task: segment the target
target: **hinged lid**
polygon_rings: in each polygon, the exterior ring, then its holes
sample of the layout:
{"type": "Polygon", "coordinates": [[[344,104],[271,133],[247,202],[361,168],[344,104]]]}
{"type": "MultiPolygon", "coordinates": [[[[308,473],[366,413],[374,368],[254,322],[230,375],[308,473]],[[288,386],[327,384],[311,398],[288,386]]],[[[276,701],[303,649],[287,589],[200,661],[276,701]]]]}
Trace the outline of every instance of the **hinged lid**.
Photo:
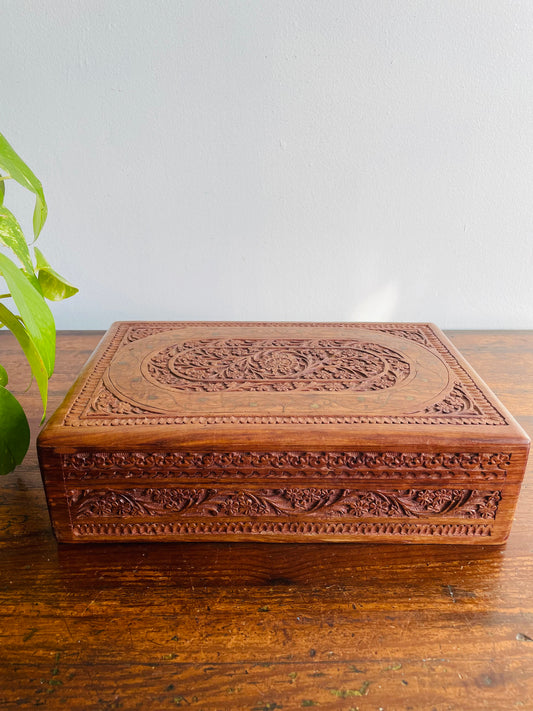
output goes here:
{"type": "Polygon", "coordinates": [[[461,451],[487,449],[500,442],[508,450],[527,447],[528,438],[512,417],[436,326],[429,324],[341,323],[260,323],[118,322],[110,328],[64,401],[40,435],[39,445],[65,452],[81,446],[93,446],[116,451],[130,448],[213,449],[351,449],[405,450],[423,444],[425,452],[461,445],[461,451]]]}

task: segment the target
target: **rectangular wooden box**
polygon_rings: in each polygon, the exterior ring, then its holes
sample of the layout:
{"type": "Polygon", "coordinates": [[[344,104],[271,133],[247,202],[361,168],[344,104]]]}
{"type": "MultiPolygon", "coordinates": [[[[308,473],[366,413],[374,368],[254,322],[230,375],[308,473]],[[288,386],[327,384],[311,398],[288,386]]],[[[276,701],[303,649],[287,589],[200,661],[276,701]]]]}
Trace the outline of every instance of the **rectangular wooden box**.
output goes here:
{"type": "Polygon", "coordinates": [[[529,438],[439,329],[430,324],[340,323],[239,323],[120,322],[113,325],[38,438],[39,459],[53,527],[59,542],[234,540],[273,541],[366,541],[499,544],[508,536],[528,454],[529,438]]]}

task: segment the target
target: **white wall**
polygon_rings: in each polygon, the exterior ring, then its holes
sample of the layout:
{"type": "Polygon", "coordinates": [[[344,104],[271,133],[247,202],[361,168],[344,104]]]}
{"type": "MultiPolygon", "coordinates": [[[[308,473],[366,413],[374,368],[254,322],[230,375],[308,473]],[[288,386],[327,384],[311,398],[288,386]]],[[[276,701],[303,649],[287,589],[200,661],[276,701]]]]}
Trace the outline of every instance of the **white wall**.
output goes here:
{"type": "MultiPolygon", "coordinates": [[[[533,328],[533,1],[517,0],[1,0],[0,129],[39,175],[47,192],[50,216],[39,245],[53,264],[80,286],[81,295],[54,307],[58,328],[104,328],[118,319],[431,320],[446,328],[533,328]]],[[[29,203],[16,194],[17,209],[31,210],[29,203]]]]}

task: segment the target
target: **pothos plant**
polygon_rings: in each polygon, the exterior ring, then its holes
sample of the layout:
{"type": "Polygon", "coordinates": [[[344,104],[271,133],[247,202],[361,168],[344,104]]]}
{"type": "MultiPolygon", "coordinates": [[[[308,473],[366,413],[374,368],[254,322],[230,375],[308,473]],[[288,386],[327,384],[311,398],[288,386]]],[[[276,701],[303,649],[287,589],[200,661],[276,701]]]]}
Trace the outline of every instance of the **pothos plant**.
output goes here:
{"type": "MultiPolygon", "coordinates": [[[[47,217],[47,206],[41,182],[0,133],[0,290],[6,293],[0,293],[0,328],[5,327],[11,331],[22,348],[40,392],[43,409],[41,424],[46,417],[48,382],[54,370],[56,333],[54,318],[46,300],[57,301],[73,296],[79,290],[52,269],[40,250],[33,246],[42,229],[47,217]],[[33,214],[33,238],[31,243],[26,240],[20,225],[14,215],[5,205],[6,182],[14,180],[35,195],[35,206],[33,214]],[[2,289],[2,278],[8,288],[2,289]]],[[[0,351],[0,474],[7,474],[23,461],[30,443],[30,431],[27,418],[21,405],[8,388],[8,374],[2,365],[0,351]]]]}

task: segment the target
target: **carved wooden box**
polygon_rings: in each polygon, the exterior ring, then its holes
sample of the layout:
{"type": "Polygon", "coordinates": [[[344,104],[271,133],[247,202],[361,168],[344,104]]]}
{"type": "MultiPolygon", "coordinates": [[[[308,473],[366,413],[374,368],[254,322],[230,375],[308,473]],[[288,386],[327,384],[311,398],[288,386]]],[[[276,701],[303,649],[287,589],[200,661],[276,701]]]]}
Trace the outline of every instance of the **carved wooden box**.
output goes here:
{"type": "Polygon", "coordinates": [[[228,540],[279,541],[388,541],[392,542],[501,543],[507,538],[526,463],[529,438],[436,326],[428,324],[386,324],[118,322],[107,333],[65,399],[39,436],[38,451],[53,527],[59,541],[185,541],[228,540]]]}

